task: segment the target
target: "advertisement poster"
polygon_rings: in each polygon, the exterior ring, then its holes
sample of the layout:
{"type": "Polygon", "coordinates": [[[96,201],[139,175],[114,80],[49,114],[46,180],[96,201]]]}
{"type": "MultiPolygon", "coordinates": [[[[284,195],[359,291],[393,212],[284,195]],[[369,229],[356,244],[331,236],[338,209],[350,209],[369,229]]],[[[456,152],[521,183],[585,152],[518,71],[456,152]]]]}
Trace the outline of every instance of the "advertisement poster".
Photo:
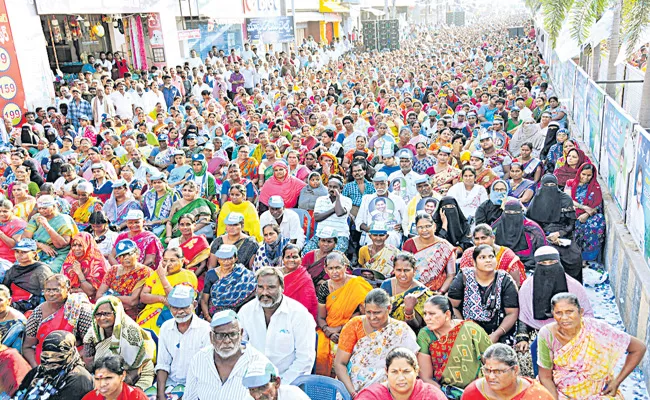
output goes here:
{"type": "Polygon", "coordinates": [[[607,183],[607,187],[615,200],[621,211],[625,210],[627,195],[627,188],[628,178],[633,166],[634,155],[633,130],[633,119],[623,109],[610,99],[606,99],[603,119],[602,146],[600,169],[600,175],[607,183]]]}
{"type": "Polygon", "coordinates": [[[18,125],[21,121],[25,111],[25,102],[24,91],[17,58],[11,29],[8,18],[6,7],[5,0],[0,0],[0,108],[4,117],[10,119],[14,126],[18,125]]]}
{"type": "Polygon", "coordinates": [[[636,141],[637,155],[635,163],[630,179],[627,213],[626,224],[635,242],[639,247],[643,255],[646,262],[650,264],[650,163],[646,162],[650,159],[650,135],[637,124],[635,128],[637,135],[636,141]]]}
{"type": "Polygon", "coordinates": [[[604,91],[592,81],[589,81],[587,89],[587,94],[585,106],[586,116],[586,127],[584,140],[588,143],[588,146],[593,157],[592,162],[598,166],[601,159],[600,151],[601,147],[601,134],[603,107],[605,96],[604,91]]]}
{"type": "Polygon", "coordinates": [[[282,43],[291,42],[295,41],[293,18],[284,16],[282,17],[256,18],[246,18],[246,30],[249,40],[254,41],[261,41],[264,43],[282,43]]]}
{"type": "Polygon", "coordinates": [[[157,68],[162,69],[165,65],[165,60],[164,43],[160,19],[160,15],[157,13],[151,13],[147,19],[149,40],[153,58],[153,63],[157,68]]]}
{"type": "Polygon", "coordinates": [[[568,61],[562,64],[562,75],[561,77],[563,89],[562,95],[560,99],[563,105],[569,110],[573,109],[574,82],[574,80],[576,73],[576,64],[572,60],[568,60],[568,61]]]}
{"type": "Polygon", "coordinates": [[[575,101],[573,107],[573,111],[572,116],[574,121],[577,126],[577,132],[572,136],[579,140],[588,142],[582,138],[589,133],[585,133],[587,111],[585,109],[587,95],[587,91],[589,79],[588,75],[581,69],[577,69],[574,90],[574,97],[575,101]]]}

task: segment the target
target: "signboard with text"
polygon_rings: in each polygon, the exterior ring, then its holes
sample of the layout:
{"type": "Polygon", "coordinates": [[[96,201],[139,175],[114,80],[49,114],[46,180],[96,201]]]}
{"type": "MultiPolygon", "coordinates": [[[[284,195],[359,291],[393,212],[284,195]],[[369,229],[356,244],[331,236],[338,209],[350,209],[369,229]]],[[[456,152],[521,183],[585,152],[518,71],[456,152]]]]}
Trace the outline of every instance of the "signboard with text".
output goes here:
{"type": "Polygon", "coordinates": [[[199,29],[192,29],[190,30],[184,30],[178,31],[178,39],[182,41],[184,40],[193,39],[200,39],[201,35],[201,33],[199,29]]]}
{"type": "Polygon", "coordinates": [[[0,0],[0,107],[3,117],[10,119],[14,126],[18,125],[21,121],[25,110],[25,96],[12,33],[7,13],[5,0],[0,0]]]}
{"type": "Polygon", "coordinates": [[[635,129],[637,136],[635,145],[637,150],[636,158],[630,179],[628,199],[626,225],[629,229],[634,241],[639,247],[645,261],[650,263],[650,164],[646,161],[650,160],[650,135],[636,124],[635,129]]]}
{"type": "Polygon", "coordinates": [[[265,43],[289,43],[294,42],[295,38],[294,30],[293,17],[291,16],[286,16],[282,17],[256,18],[246,18],[246,29],[249,41],[261,41],[265,43]]]}

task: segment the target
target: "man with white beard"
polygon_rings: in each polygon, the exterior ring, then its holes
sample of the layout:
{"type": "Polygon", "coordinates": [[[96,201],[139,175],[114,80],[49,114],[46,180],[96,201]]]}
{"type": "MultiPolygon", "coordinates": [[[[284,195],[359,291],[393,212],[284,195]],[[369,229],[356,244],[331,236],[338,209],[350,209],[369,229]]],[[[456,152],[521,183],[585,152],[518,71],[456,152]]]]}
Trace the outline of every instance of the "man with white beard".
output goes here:
{"type": "Polygon", "coordinates": [[[279,377],[285,382],[291,382],[301,375],[310,374],[316,357],[315,346],[315,333],[316,325],[313,317],[305,307],[297,301],[283,295],[284,287],[284,276],[280,268],[264,267],[257,271],[256,276],[257,281],[256,298],[243,306],[238,313],[244,332],[244,338],[251,345],[268,357],[277,368],[279,372],[279,377]]]}
{"type": "Polygon", "coordinates": [[[188,370],[183,400],[245,400],[250,399],[249,390],[241,383],[244,374],[250,364],[258,361],[269,362],[267,358],[250,344],[242,343],[242,337],[243,333],[236,313],[231,310],[225,310],[216,313],[212,316],[210,338],[211,346],[206,346],[194,356],[188,370]]]}

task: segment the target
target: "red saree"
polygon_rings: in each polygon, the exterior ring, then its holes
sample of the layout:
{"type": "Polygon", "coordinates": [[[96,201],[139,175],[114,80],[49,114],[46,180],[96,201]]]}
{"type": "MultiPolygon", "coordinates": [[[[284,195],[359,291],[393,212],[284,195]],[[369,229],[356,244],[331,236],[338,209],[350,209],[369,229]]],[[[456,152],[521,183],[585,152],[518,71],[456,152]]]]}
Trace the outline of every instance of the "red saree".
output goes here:
{"type": "MultiPolygon", "coordinates": [[[[409,397],[409,400],[445,400],[447,399],[440,389],[431,384],[422,382],[419,378],[415,382],[413,391],[409,397]]],[[[360,391],[355,400],[380,400],[391,399],[392,395],[386,385],[382,383],[375,383],[360,391]]]]}
{"type": "Polygon", "coordinates": [[[309,274],[304,266],[300,266],[299,268],[285,276],[285,284],[284,295],[285,295],[299,302],[306,307],[316,321],[318,314],[318,303],[311,275],[309,274]]]}
{"type": "MultiPolygon", "coordinates": [[[[188,263],[186,269],[195,273],[200,263],[207,259],[210,254],[210,246],[204,235],[203,236],[196,235],[187,241],[179,246],[182,251],[184,256],[188,263]]],[[[198,288],[200,294],[203,291],[205,274],[203,274],[198,278],[198,288]]]]}
{"type": "MultiPolygon", "coordinates": [[[[509,273],[513,270],[518,270],[520,278],[519,279],[518,285],[521,286],[526,278],[525,267],[524,265],[517,255],[510,249],[501,245],[496,255],[498,269],[503,270],[509,273]]],[[[472,247],[465,250],[460,260],[460,268],[473,268],[474,266],[472,255],[474,247],[472,247]]]]}
{"type": "MultiPolygon", "coordinates": [[[[553,398],[546,388],[538,381],[527,377],[520,377],[530,383],[529,387],[515,396],[510,400],[552,400],[553,398]]],[[[484,400],[488,400],[489,398],[485,393],[485,387],[486,385],[484,377],[473,382],[465,388],[463,395],[463,399],[484,400]]]]}

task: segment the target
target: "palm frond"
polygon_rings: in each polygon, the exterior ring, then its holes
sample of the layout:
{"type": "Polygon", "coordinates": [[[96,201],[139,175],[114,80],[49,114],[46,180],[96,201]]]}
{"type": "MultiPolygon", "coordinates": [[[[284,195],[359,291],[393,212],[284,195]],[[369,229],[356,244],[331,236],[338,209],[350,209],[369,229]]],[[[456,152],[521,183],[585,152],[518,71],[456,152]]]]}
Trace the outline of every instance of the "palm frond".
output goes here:
{"type": "Polygon", "coordinates": [[[530,9],[533,15],[536,15],[537,13],[540,9],[542,5],[542,4],[541,0],[525,0],[525,2],[526,6],[530,9]]]}
{"type": "Polygon", "coordinates": [[[552,46],[555,47],[557,38],[568,13],[572,6],[574,0],[543,0],[542,5],[542,11],[544,14],[544,25],[546,30],[548,31],[552,46]]]}
{"type": "Polygon", "coordinates": [[[627,46],[626,51],[628,55],[632,54],[634,51],[634,47],[640,36],[649,25],[650,27],[650,0],[626,0],[624,4],[622,12],[622,30],[627,46]]]}
{"type": "Polygon", "coordinates": [[[576,40],[581,46],[590,33],[590,30],[597,18],[595,0],[575,0],[569,13],[570,29],[571,37],[576,40]]]}

